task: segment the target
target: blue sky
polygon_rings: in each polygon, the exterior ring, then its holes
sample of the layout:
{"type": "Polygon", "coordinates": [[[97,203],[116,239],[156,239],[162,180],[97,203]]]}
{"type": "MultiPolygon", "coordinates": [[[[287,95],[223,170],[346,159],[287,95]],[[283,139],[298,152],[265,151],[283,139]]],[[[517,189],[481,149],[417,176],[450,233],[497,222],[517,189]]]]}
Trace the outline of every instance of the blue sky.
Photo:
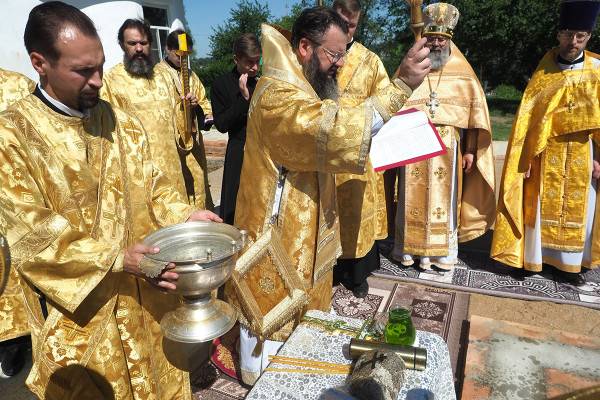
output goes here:
{"type": "MultiPolygon", "coordinates": [[[[213,28],[226,22],[229,17],[231,9],[237,4],[238,0],[184,0],[187,21],[194,37],[197,55],[201,57],[206,56],[209,50],[208,43],[209,36],[212,34],[213,28]]],[[[291,7],[296,2],[293,0],[259,0],[262,2],[266,2],[269,6],[271,13],[274,17],[279,17],[287,14],[291,7]]]]}

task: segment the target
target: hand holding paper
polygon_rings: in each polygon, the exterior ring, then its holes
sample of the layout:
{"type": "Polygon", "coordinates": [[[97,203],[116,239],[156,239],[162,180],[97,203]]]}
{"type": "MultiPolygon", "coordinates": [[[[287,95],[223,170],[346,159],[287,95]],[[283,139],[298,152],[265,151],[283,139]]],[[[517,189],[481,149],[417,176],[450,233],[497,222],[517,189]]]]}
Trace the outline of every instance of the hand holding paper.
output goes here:
{"type": "Polygon", "coordinates": [[[425,112],[414,109],[410,109],[396,114],[386,123],[372,139],[370,154],[370,158],[375,171],[381,171],[429,159],[446,153],[446,148],[435,127],[428,118],[425,112]]]}

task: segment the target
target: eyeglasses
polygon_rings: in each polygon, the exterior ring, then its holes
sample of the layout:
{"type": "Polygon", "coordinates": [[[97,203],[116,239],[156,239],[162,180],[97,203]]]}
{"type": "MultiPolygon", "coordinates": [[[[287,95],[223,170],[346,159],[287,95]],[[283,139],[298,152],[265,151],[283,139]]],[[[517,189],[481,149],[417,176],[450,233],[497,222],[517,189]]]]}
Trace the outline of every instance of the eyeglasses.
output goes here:
{"type": "Polygon", "coordinates": [[[323,46],[321,43],[317,42],[311,40],[314,44],[322,48],[325,53],[329,56],[329,59],[332,64],[335,64],[345,57],[347,55],[345,51],[341,52],[335,52],[323,46]]]}
{"type": "Polygon", "coordinates": [[[444,45],[447,42],[448,38],[441,36],[427,36],[426,38],[428,43],[434,43],[437,41],[440,45],[444,45]]]}
{"type": "Polygon", "coordinates": [[[563,30],[564,31],[559,31],[559,35],[564,38],[570,40],[576,39],[578,42],[582,42],[587,38],[589,34],[588,32],[563,30]]]}
{"type": "Polygon", "coordinates": [[[338,62],[346,56],[346,51],[337,53],[330,50],[321,45],[321,46],[326,54],[327,54],[331,57],[330,60],[332,64],[336,64],[338,62]]]}

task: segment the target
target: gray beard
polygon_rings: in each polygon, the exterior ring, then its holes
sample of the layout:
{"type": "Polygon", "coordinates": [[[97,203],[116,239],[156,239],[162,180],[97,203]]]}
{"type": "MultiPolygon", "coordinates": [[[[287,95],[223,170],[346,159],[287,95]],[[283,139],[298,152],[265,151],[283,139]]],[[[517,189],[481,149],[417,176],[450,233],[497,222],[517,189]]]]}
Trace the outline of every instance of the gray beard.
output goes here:
{"type": "Polygon", "coordinates": [[[152,61],[150,57],[138,58],[129,58],[125,53],[123,57],[123,62],[125,70],[129,73],[136,76],[146,76],[151,75],[153,69],[153,65],[152,61]]]}
{"type": "Polygon", "coordinates": [[[428,56],[431,62],[431,69],[436,70],[441,69],[447,62],[450,56],[450,48],[449,46],[444,49],[439,51],[431,51],[428,56]]]}
{"type": "Polygon", "coordinates": [[[339,97],[339,92],[336,74],[332,77],[330,77],[327,72],[321,71],[319,59],[314,51],[308,64],[303,69],[307,79],[321,100],[329,99],[337,101],[339,97]]]}

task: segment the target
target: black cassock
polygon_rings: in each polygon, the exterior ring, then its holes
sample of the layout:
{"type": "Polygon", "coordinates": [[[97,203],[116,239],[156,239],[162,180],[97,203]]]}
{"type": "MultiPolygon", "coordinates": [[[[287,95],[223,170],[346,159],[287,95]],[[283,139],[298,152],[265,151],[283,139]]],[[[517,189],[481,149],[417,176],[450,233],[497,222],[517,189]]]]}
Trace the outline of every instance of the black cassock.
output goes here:
{"type": "MultiPolygon", "coordinates": [[[[211,89],[211,102],[215,126],[222,133],[227,132],[229,137],[225,157],[223,177],[221,190],[220,209],[219,215],[227,224],[233,224],[234,220],[236,201],[240,180],[246,134],[246,128],[249,103],[241,94],[239,88],[239,74],[235,66],[231,71],[218,77],[213,83],[211,89]]],[[[247,86],[251,97],[256,85],[257,79],[248,77],[247,86]]]]}

